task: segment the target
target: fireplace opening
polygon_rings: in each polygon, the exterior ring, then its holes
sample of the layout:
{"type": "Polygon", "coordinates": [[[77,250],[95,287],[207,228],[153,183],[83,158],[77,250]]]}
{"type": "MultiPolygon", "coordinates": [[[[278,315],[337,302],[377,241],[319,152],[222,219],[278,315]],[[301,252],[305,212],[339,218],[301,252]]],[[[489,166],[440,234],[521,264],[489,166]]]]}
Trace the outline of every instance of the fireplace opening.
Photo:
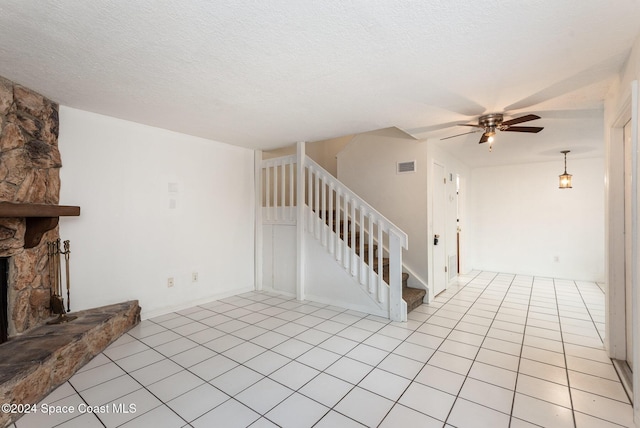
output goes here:
{"type": "Polygon", "coordinates": [[[8,303],[9,261],[9,257],[1,257],[0,260],[0,343],[6,342],[8,338],[8,303]]]}

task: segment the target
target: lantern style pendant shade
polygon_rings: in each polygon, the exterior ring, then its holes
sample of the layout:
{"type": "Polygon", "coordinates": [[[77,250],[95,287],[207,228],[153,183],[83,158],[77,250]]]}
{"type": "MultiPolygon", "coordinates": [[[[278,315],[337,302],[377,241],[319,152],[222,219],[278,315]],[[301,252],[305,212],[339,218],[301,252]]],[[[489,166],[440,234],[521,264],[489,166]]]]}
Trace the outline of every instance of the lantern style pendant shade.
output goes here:
{"type": "Polygon", "coordinates": [[[564,162],[565,164],[564,173],[559,176],[559,188],[561,189],[565,189],[572,188],[572,175],[567,173],[566,166],[566,155],[570,152],[569,150],[561,151],[564,155],[564,162]]]}
{"type": "Polygon", "coordinates": [[[572,188],[572,175],[570,174],[563,174],[559,176],[559,188],[561,189],[572,188]]]}

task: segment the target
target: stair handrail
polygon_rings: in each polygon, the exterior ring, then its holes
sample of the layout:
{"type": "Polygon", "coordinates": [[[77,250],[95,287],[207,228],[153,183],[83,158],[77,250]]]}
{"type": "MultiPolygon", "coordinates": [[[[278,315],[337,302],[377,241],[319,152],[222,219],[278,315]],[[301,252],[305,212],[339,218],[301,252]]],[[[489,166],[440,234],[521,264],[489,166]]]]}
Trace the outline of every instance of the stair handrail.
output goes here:
{"type": "Polygon", "coordinates": [[[295,164],[296,162],[296,155],[294,154],[292,155],[287,155],[276,157],[266,159],[262,159],[261,164],[263,168],[269,166],[274,166],[279,165],[284,162],[285,163],[291,163],[295,164]]]}
{"type": "Polygon", "coordinates": [[[385,311],[391,320],[404,322],[407,318],[407,306],[402,297],[402,264],[403,248],[408,250],[408,237],[406,233],[312,159],[306,156],[302,160],[309,173],[298,178],[298,185],[302,186],[306,184],[309,219],[307,230],[335,256],[337,262],[354,277],[358,277],[360,285],[385,311]],[[388,238],[389,283],[384,280],[384,265],[383,261],[384,241],[384,232],[388,238]],[[368,255],[364,254],[364,239],[355,240],[356,227],[368,235],[368,255]],[[335,230],[332,225],[334,214],[327,215],[333,208],[337,217],[335,230]],[[373,247],[375,241],[378,246],[377,256],[374,260],[373,247]],[[332,207],[334,190],[337,196],[336,207],[332,207]],[[373,223],[377,229],[377,238],[373,236],[373,223]],[[343,226],[338,227],[340,217],[344,217],[343,226]],[[342,240],[340,230],[348,232],[342,240]],[[365,216],[368,220],[368,229],[365,231],[365,216]],[[330,233],[329,238],[325,235],[328,229],[330,233]],[[359,221],[355,212],[359,210],[359,221]],[[326,191],[329,186],[328,202],[326,191]],[[331,244],[334,240],[335,235],[335,248],[331,244]],[[323,224],[328,221],[328,228],[323,224]],[[343,205],[339,206],[342,198],[343,205]]]}
{"type": "Polygon", "coordinates": [[[392,230],[399,239],[401,247],[406,250],[408,249],[408,235],[399,227],[392,222],[368,203],[342,182],[336,178],[329,172],[308,156],[304,159],[307,166],[311,165],[315,169],[324,174],[328,183],[338,187],[351,198],[356,200],[361,205],[370,213],[373,214],[381,220],[386,227],[383,229],[387,232],[392,230]]]}

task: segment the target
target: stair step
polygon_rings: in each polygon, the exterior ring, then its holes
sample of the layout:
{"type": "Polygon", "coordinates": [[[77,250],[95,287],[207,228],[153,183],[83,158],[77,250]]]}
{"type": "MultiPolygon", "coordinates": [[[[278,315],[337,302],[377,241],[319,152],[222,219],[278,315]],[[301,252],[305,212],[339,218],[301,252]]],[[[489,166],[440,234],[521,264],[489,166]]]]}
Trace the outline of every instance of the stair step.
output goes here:
{"type": "MultiPolygon", "coordinates": [[[[403,300],[407,303],[407,313],[411,312],[411,311],[419,306],[423,303],[423,299],[426,294],[426,290],[416,288],[408,287],[407,281],[408,283],[409,273],[402,273],[402,296],[403,300]]],[[[388,272],[386,269],[383,279],[389,284],[388,272]]]]}
{"type": "MultiPolygon", "coordinates": [[[[403,272],[402,275],[402,287],[405,288],[408,286],[407,283],[409,276],[409,274],[403,272]]],[[[389,281],[389,273],[387,269],[383,274],[383,279],[388,285],[389,281]]]]}
{"type": "Polygon", "coordinates": [[[423,299],[426,294],[426,290],[408,287],[403,287],[402,293],[402,297],[407,304],[407,313],[411,312],[414,309],[418,307],[423,303],[423,299]]]}

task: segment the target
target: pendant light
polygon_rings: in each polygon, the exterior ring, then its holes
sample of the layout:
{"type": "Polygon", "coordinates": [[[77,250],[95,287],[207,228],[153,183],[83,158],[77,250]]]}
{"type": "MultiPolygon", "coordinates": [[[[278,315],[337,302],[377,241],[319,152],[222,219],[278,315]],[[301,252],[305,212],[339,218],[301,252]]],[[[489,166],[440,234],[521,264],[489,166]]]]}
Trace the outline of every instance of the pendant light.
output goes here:
{"type": "Polygon", "coordinates": [[[565,150],[560,152],[564,154],[564,173],[559,176],[559,188],[561,189],[565,189],[572,188],[572,175],[567,173],[566,162],[566,155],[571,151],[567,150],[565,150]]]}

